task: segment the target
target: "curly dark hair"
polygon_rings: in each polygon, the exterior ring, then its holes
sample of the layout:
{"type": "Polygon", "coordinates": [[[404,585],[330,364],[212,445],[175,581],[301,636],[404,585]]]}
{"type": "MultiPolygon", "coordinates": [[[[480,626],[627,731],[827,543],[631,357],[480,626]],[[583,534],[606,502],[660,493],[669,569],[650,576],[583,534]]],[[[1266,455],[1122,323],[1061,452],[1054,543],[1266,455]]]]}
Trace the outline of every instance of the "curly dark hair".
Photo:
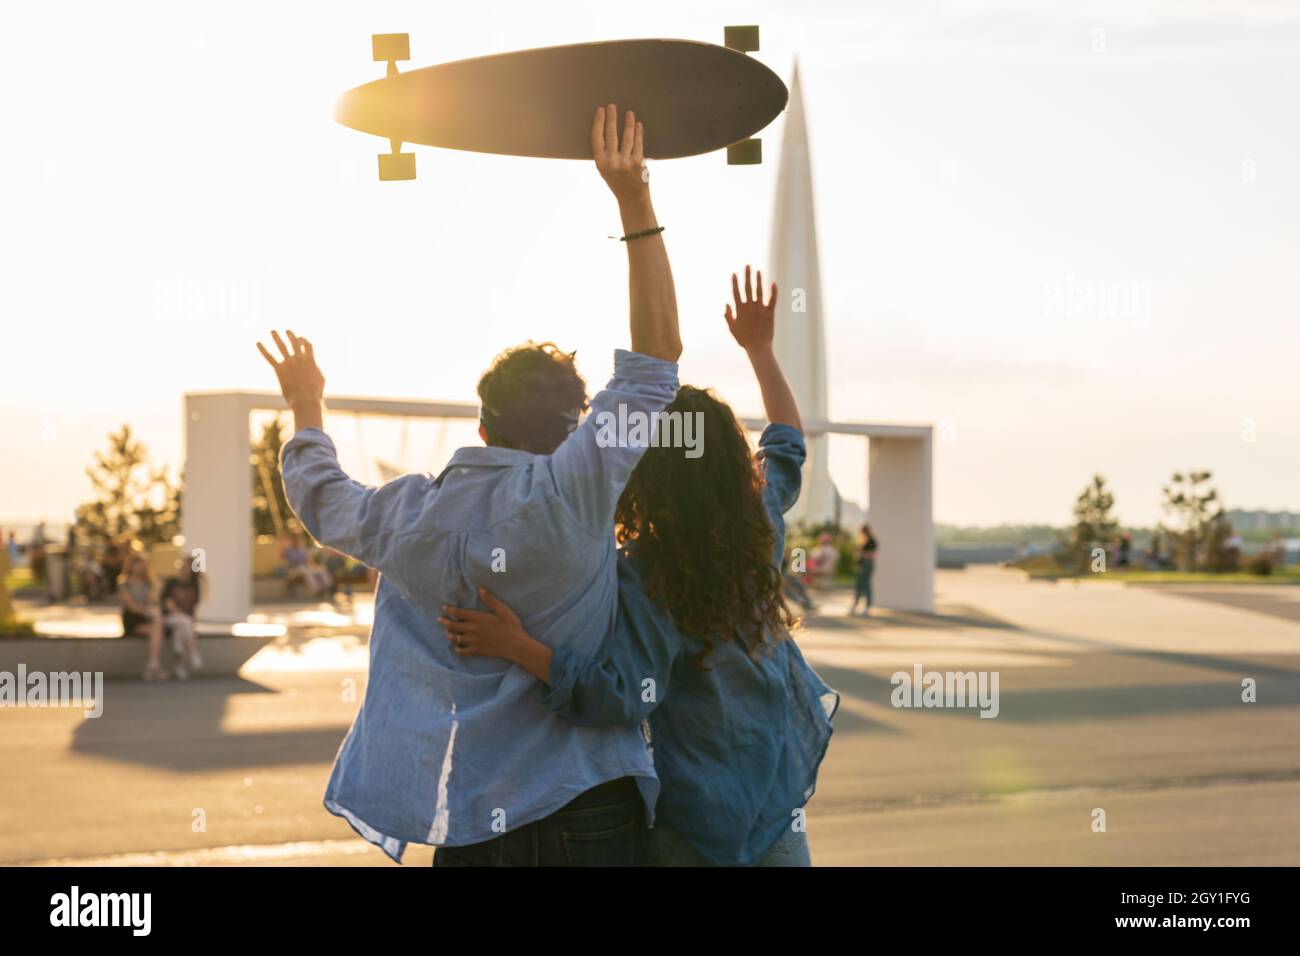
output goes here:
{"type": "Polygon", "coordinates": [[[570,432],[586,402],[586,383],[576,369],[575,354],[562,352],[553,342],[537,343],[530,341],[501,352],[480,379],[477,390],[482,406],[482,422],[489,444],[541,454],[552,453],[570,432]]]}
{"type": "Polygon", "coordinates": [[[762,500],[762,477],[755,464],[744,429],[728,405],[707,390],[682,385],[666,412],[701,416],[703,455],[689,459],[681,448],[650,447],[641,458],[621,496],[616,509],[616,532],[620,544],[632,543],[641,562],[646,595],[669,614],[679,630],[704,644],[696,660],[703,667],[716,641],[739,638],[751,656],[785,638],[796,620],[783,599],[780,572],[773,562],[775,537],[762,500]]]}

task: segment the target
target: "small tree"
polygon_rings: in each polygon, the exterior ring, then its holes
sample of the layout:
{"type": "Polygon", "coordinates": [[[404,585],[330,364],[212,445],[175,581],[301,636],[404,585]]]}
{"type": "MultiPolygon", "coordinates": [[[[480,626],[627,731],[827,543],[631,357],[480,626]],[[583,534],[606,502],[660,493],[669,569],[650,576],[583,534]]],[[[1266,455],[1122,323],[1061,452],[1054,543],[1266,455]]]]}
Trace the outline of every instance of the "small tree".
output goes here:
{"type": "Polygon", "coordinates": [[[278,416],[266,424],[260,437],[252,443],[252,519],[255,534],[280,536],[299,527],[287,501],[279,468],[279,456],[284,441],[282,421],[278,416]]]}
{"type": "Polygon", "coordinates": [[[151,468],[148,449],[133,436],[129,425],[124,424],[118,432],[110,433],[108,450],[94,454],[94,463],[85,470],[97,493],[96,498],[81,505],[75,512],[79,526],[90,538],[119,540],[135,538],[146,544],[170,541],[179,531],[180,486],[171,483],[165,468],[151,468]]]}
{"type": "Polygon", "coordinates": [[[1107,488],[1105,478],[1098,473],[1078,496],[1073,509],[1074,525],[1068,538],[1068,549],[1080,574],[1089,572],[1093,548],[1106,547],[1113,538],[1118,526],[1112,515],[1114,500],[1113,493],[1107,488]]]}
{"type": "Polygon", "coordinates": [[[149,500],[140,502],[136,510],[137,524],[136,538],[146,545],[170,542],[180,534],[181,505],[183,482],[173,483],[163,468],[153,474],[154,487],[149,500]],[[155,504],[159,499],[162,504],[155,504]]]}
{"type": "Polygon", "coordinates": [[[1234,530],[1224,510],[1220,509],[1209,522],[1207,539],[1203,552],[1202,566],[1204,570],[1216,573],[1228,573],[1238,571],[1240,564],[1240,550],[1234,543],[1234,530]]]}
{"type": "Polygon", "coordinates": [[[1210,540],[1213,527],[1223,514],[1217,489],[1208,486],[1212,473],[1207,471],[1174,472],[1170,483],[1162,488],[1164,511],[1172,516],[1172,526],[1169,530],[1174,557],[1181,571],[1195,571],[1202,562],[1202,553],[1210,540]]]}

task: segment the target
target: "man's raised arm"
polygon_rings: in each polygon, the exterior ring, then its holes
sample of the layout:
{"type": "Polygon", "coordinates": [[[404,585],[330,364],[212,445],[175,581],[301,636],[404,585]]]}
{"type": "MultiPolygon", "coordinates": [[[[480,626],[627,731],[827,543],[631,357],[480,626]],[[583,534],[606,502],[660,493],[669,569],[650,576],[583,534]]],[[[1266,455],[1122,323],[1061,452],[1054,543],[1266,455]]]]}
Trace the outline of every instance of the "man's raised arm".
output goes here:
{"type": "Polygon", "coordinates": [[[598,171],[618,201],[628,246],[631,351],[616,350],[614,376],[591,400],[588,418],[565,440],[551,457],[552,474],[563,498],[591,533],[608,538],[617,501],[649,441],[632,443],[623,436],[606,437],[607,423],[642,419],[653,420],[675,397],[678,387],[676,362],[681,352],[675,292],[669,263],[643,174],[645,130],[630,110],[626,115],[622,143],[617,136],[617,108],[612,104],[596,109],[591,132],[593,156],[598,171]]]}
{"type": "Polygon", "coordinates": [[[631,351],[675,362],[681,354],[676,298],[672,274],[662,234],[651,201],[644,163],[644,128],[631,111],[626,113],[621,144],[617,129],[617,109],[613,103],[596,109],[591,132],[593,155],[599,171],[618,201],[628,254],[631,351]]]}
{"type": "Polygon", "coordinates": [[[304,527],[318,541],[391,576],[404,591],[412,594],[404,570],[394,566],[394,528],[408,528],[423,507],[431,483],[422,475],[404,475],[376,490],[351,479],[340,467],[334,445],[323,430],[323,392],[325,379],[317,364],[311,342],[287,330],[288,346],[277,332],[271,333],[279,358],[259,342],[258,349],[275,371],[284,397],[294,417],[295,435],[281,448],[281,472],[287,500],[304,527]]]}

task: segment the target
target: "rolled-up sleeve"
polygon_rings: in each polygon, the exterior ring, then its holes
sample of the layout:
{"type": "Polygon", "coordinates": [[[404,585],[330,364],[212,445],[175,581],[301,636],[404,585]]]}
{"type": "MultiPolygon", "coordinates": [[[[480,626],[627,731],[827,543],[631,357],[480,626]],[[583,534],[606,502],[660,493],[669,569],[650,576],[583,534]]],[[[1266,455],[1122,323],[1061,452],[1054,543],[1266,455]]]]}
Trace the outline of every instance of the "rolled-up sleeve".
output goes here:
{"type": "Polygon", "coordinates": [[[350,478],[339,465],[335,445],[325,433],[316,429],[302,429],[281,450],[281,471],[287,500],[297,517],[316,540],[382,572],[391,571],[398,530],[404,527],[403,520],[419,514],[436,487],[428,476],[406,475],[375,489],[350,478]]]}
{"type": "Polygon", "coordinates": [[[614,373],[607,386],[592,399],[588,416],[551,456],[551,470],[558,493],[585,528],[595,534],[611,533],[616,502],[640,458],[651,443],[658,416],[675,397],[678,387],[678,369],[675,363],[627,350],[616,350],[614,373]],[[646,423],[643,441],[630,442],[622,427],[639,421],[646,423]]]}
{"type": "Polygon", "coordinates": [[[807,456],[805,437],[800,430],[786,424],[774,423],[767,426],[760,437],[758,456],[761,460],[765,478],[764,497],[783,516],[797,501],[801,491],[802,468],[807,456]]]}
{"type": "Polygon", "coordinates": [[[801,431],[787,424],[775,423],[768,425],[760,437],[758,455],[762,463],[764,478],[763,501],[774,532],[774,563],[779,569],[784,561],[785,525],[784,516],[798,500],[801,490],[802,470],[807,454],[805,438],[801,431]]]}

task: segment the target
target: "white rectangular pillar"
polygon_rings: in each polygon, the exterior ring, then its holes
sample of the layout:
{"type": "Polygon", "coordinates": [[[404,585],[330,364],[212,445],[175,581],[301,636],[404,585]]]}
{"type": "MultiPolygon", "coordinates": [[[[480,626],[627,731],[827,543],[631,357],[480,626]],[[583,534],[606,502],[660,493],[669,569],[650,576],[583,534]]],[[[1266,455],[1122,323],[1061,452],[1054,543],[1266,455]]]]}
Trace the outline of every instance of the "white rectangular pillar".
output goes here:
{"type": "Polygon", "coordinates": [[[185,396],[185,485],[182,503],[182,531],[187,549],[201,549],[206,581],[199,616],[201,621],[225,624],[245,622],[251,609],[251,487],[249,421],[249,404],[239,393],[218,394],[191,394],[185,396]]]}
{"type": "Polygon", "coordinates": [[[932,442],[930,429],[920,438],[871,438],[869,457],[870,496],[868,518],[879,544],[873,580],[874,601],[884,607],[929,613],[934,609],[933,597],[935,550],[932,508],[932,442]]]}

